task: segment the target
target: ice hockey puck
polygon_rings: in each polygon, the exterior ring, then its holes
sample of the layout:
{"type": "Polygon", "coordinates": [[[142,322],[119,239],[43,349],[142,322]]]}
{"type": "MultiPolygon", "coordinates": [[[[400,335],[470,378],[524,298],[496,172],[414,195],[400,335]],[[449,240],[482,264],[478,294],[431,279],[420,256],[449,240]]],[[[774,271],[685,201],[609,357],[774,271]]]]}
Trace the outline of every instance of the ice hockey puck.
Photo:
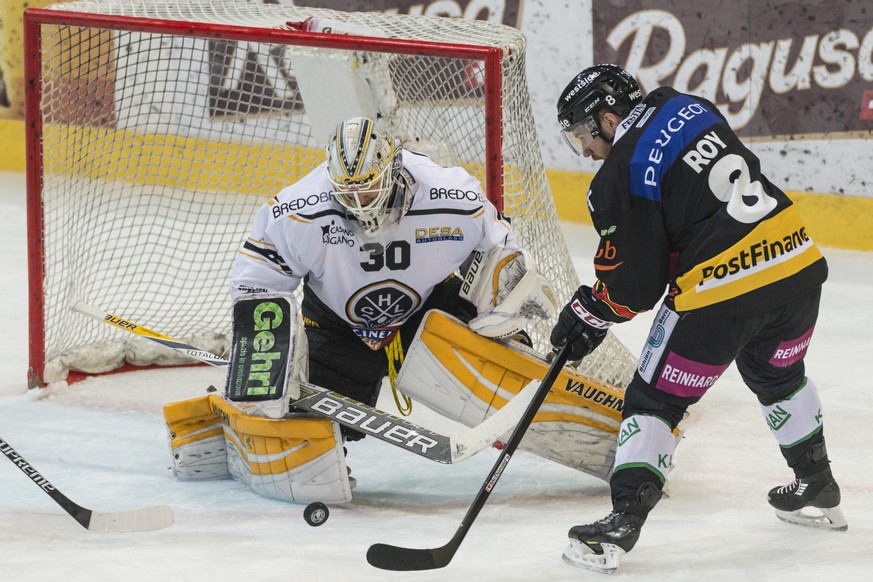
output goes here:
{"type": "Polygon", "coordinates": [[[311,526],[316,527],[321,525],[326,522],[329,516],[329,511],[327,506],[321,502],[313,502],[306,507],[303,514],[306,522],[311,526]]]}

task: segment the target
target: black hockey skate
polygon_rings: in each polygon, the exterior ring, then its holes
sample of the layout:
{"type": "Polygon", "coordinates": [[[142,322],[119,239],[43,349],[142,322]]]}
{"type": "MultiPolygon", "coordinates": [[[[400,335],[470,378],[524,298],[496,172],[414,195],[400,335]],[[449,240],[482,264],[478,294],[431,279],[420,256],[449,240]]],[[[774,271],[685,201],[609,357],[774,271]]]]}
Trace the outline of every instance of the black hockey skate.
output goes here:
{"type": "Polygon", "coordinates": [[[571,565],[602,573],[613,573],[618,567],[622,556],[633,548],[639,538],[645,518],[633,514],[615,511],[602,519],[592,524],[576,526],[569,530],[569,544],[562,557],[564,561],[571,565]]]}
{"type": "Polygon", "coordinates": [[[562,557],[567,564],[601,573],[613,573],[618,567],[622,556],[634,547],[639,538],[641,529],[649,512],[657,503],[662,495],[661,489],[651,482],[644,482],[637,490],[632,500],[623,500],[614,502],[614,511],[607,516],[592,524],[576,526],[569,531],[569,543],[562,557]]]}
{"type": "Polygon", "coordinates": [[[774,488],[768,493],[768,501],[776,510],[777,517],[785,522],[812,527],[842,531],[848,530],[847,522],[839,506],[841,498],[839,486],[834,479],[830,467],[816,474],[798,479],[787,485],[774,488]]]}

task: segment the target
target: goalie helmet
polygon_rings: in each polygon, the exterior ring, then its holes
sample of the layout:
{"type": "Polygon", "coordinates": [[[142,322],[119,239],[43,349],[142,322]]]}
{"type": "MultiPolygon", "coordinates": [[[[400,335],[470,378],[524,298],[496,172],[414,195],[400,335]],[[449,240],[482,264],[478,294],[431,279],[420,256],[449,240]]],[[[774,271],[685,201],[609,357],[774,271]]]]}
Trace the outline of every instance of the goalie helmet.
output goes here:
{"type": "Polygon", "coordinates": [[[570,146],[577,154],[581,155],[586,145],[580,137],[579,133],[590,133],[590,139],[603,136],[598,114],[602,109],[608,109],[623,118],[642,100],[642,91],[633,76],[620,67],[610,64],[600,64],[584,69],[566,87],[559,98],[557,105],[557,117],[562,129],[562,134],[570,146]],[[579,132],[581,128],[588,132],[579,132]]]}
{"type": "Polygon", "coordinates": [[[377,125],[373,120],[363,117],[356,117],[341,122],[330,136],[327,148],[327,169],[334,197],[359,224],[363,234],[372,237],[391,224],[396,224],[409,208],[409,194],[405,182],[399,177],[402,165],[401,145],[384,128],[377,125]]]}

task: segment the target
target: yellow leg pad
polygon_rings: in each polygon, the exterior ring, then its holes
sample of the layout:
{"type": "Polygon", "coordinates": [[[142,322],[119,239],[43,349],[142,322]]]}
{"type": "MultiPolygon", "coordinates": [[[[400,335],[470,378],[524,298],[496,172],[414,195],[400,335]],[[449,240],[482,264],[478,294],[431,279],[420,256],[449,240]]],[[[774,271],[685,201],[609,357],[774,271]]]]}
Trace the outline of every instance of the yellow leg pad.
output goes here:
{"type": "MultiPolygon", "coordinates": [[[[534,355],[477,334],[459,321],[439,311],[430,311],[408,351],[396,383],[402,392],[446,416],[469,426],[475,426],[502,407],[533,379],[542,380],[548,369],[549,363],[534,355]]],[[[521,448],[605,479],[611,471],[615,450],[615,441],[621,422],[624,390],[582,375],[571,368],[563,368],[521,444],[521,448]]]]}
{"type": "Polygon", "coordinates": [[[212,410],[207,395],[178,402],[169,403],[163,407],[168,432],[173,472],[180,480],[195,480],[225,478],[230,476],[228,471],[224,429],[219,419],[212,410]]]}
{"type": "Polygon", "coordinates": [[[275,419],[246,415],[238,410],[218,394],[209,394],[208,399],[212,410],[223,426],[227,450],[227,464],[231,475],[266,497],[302,503],[317,501],[329,503],[344,503],[352,500],[338,425],[327,419],[315,417],[298,417],[275,419]]]}
{"type": "MultiPolygon", "coordinates": [[[[532,380],[543,378],[550,365],[544,360],[491,339],[478,335],[462,323],[442,312],[430,310],[410,351],[416,347],[415,343],[420,342],[463,384],[476,399],[496,409],[500,408],[532,380]]],[[[624,393],[622,389],[582,375],[571,368],[565,367],[556,380],[545,402],[549,404],[586,408],[620,424],[624,393]]]]}

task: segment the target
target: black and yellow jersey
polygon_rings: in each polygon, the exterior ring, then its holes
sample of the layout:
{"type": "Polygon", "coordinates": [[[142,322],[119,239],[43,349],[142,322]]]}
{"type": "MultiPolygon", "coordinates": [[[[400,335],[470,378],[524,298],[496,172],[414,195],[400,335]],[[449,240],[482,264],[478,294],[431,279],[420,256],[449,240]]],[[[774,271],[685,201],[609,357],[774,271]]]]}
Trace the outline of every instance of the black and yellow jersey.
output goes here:
{"type": "Polygon", "coordinates": [[[713,104],[703,98],[682,94],[668,87],[652,91],[622,122],[610,154],[592,182],[586,201],[601,241],[594,261],[597,277],[594,293],[605,320],[622,321],[654,306],[667,290],[667,299],[678,312],[702,309],[735,314],[755,313],[786,302],[821,284],[827,277],[826,262],[789,198],[761,174],[759,159],[743,145],[713,104]]]}

